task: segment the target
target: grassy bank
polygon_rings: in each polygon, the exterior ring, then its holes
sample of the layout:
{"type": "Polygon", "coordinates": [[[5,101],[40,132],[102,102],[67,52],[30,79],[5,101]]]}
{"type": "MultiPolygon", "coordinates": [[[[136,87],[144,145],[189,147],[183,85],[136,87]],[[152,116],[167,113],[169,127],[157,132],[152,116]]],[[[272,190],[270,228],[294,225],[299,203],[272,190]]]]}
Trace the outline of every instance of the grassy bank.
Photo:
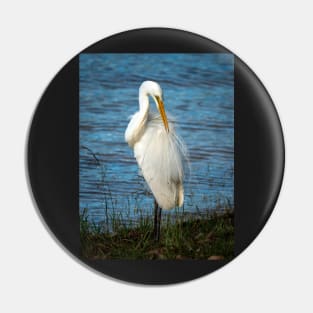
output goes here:
{"type": "Polygon", "coordinates": [[[223,259],[229,259],[233,257],[234,239],[233,210],[228,210],[221,213],[212,213],[201,216],[183,215],[175,219],[163,218],[162,222],[160,242],[154,242],[152,232],[153,226],[151,217],[142,217],[139,221],[137,225],[131,227],[115,220],[114,230],[107,233],[101,225],[91,224],[86,213],[82,214],[80,220],[80,229],[82,253],[84,257],[95,259],[208,259],[212,260],[223,259]]]}

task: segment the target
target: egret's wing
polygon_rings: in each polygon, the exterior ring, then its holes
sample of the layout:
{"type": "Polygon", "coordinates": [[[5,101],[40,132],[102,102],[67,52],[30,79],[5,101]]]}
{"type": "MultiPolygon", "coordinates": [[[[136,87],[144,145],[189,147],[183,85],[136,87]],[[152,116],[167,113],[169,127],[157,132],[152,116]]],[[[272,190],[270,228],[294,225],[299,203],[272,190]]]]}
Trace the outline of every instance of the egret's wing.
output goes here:
{"type": "Polygon", "coordinates": [[[183,204],[184,193],[183,188],[183,179],[184,173],[183,168],[184,152],[180,140],[175,134],[172,124],[170,122],[170,132],[167,133],[161,120],[155,119],[150,119],[147,124],[145,131],[140,140],[136,143],[134,148],[135,156],[140,167],[143,175],[151,190],[160,206],[165,209],[169,209],[183,204]]]}

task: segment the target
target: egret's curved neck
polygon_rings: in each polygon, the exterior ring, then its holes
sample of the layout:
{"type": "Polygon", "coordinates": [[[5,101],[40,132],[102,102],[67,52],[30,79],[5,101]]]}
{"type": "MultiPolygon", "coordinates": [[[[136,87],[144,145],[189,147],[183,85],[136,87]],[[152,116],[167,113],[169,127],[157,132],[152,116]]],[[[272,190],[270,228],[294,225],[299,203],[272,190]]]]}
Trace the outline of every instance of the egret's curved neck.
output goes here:
{"type": "Polygon", "coordinates": [[[145,113],[147,113],[149,110],[149,97],[147,93],[143,90],[140,90],[139,93],[139,106],[140,112],[145,113]]]}

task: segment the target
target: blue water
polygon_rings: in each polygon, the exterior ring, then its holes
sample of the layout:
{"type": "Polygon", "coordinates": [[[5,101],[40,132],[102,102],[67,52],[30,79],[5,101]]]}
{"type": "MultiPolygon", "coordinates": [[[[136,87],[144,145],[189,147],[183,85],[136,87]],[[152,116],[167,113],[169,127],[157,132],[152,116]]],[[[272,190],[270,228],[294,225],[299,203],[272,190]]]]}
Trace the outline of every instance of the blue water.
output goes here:
{"type": "MultiPolygon", "coordinates": [[[[136,218],[137,211],[151,213],[153,198],[143,179],[138,173],[138,167],[132,151],[124,140],[124,133],[128,123],[128,117],[138,110],[138,89],[143,80],[156,80],[163,89],[165,108],[168,114],[175,117],[177,133],[183,138],[189,152],[190,172],[186,178],[184,212],[191,212],[212,209],[225,202],[233,204],[234,148],[234,76],[233,72],[234,60],[232,54],[80,54],[80,210],[87,208],[90,218],[96,222],[105,221],[105,209],[116,214],[121,214],[125,218],[136,218]]],[[[155,103],[150,100],[153,109],[155,103]]]]}

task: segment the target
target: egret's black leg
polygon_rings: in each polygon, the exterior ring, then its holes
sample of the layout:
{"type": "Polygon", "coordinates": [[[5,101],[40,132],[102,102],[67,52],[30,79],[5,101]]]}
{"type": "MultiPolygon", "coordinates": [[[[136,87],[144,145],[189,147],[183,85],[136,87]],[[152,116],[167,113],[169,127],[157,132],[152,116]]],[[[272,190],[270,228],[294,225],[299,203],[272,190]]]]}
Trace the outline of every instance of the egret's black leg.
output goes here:
{"type": "Polygon", "coordinates": [[[154,206],[154,240],[158,242],[160,238],[160,233],[161,215],[161,209],[156,201],[155,199],[154,206]]]}
{"type": "Polygon", "coordinates": [[[160,232],[161,222],[161,218],[162,208],[158,206],[158,219],[157,228],[157,232],[156,241],[159,241],[160,239],[160,232]]]}
{"type": "Polygon", "coordinates": [[[154,239],[157,240],[156,237],[157,239],[157,231],[158,215],[158,205],[155,199],[154,201],[154,229],[153,231],[154,239]]]}

